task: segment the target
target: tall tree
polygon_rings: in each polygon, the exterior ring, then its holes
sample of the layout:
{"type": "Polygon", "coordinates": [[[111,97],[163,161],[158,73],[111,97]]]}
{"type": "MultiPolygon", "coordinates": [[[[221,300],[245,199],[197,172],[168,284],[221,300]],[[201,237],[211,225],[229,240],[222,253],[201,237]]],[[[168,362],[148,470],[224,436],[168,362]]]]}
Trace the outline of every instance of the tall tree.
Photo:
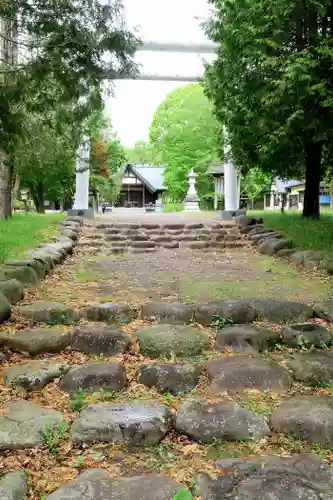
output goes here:
{"type": "Polygon", "coordinates": [[[193,167],[198,175],[198,193],[200,197],[207,195],[209,182],[207,175],[207,164],[204,160],[209,156],[218,158],[218,149],[221,138],[220,126],[213,114],[212,105],[204,94],[202,86],[198,84],[190,84],[178,88],[171,92],[160,105],[155,113],[150,129],[150,142],[152,146],[156,162],[166,164],[165,177],[165,182],[170,200],[176,202],[183,201],[188,187],[187,174],[193,167]]]}
{"type": "Polygon", "coordinates": [[[260,197],[266,192],[270,190],[272,184],[273,178],[272,174],[263,172],[259,168],[254,167],[249,170],[246,175],[241,178],[241,188],[242,192],[246,195],[246,197],[254,201],[260,197]]]}
{"type": "MultiPolygon", "coordinates": [[[[27,107],[27,102],[31,104],[42,82],[51,78],[62,91],[62,103],[67,104],[79,103],[76,107],[77,124],[90,114],[92,109],[102,105],[102,91],[101,83],[106,79],[110,80],[136,72],[133,58],[137,45],[137,39],[125,28],[121,0],[111,0],[105,4],[97,0],[64,0],[58,3],[51,0],[35,0],[31,3],[24,0],[6,0],[0,3],[0,19],[6,24],[15,19],[15,34],[17,33],[17,46],[21,56],[12,62],[2,57],[0,89],[0,161],[0,194],[8,191],[8,186],[11,182],[11,173],[12,157],[17,146],[17,141],[23,133],[22,126],[22,116],[27,110],[35,112],[40,105],[35,99],[33,109],[27,107]]],[[[8,216],[8,199],[3,195],[0,199],[0,218],[8,216]]],[[[5,44],[6,40],[12,42],[13,36],[3,29],[0,33],[1,45],[5,44]]],[[[47,96],[42,100],[44,107],[47,96]]],[[[52,99],[47,104],[52,107],[52,99]]]]}
{"type": "Polygon", "coordinates": [[[270,0],[209,0],[215,6],[215,15],[207,25],[207,33],[218,46],[217,58],[206,70],[207,93],[213,101],[217,115],[221,121],[227,125],[230,133],[233,155],[237,165],[246,170],[255,167],[267,172],[277,173],[282,177],[291,176],[303,170],[306,182],[303,216],[319,218],[319,189],[322,172],[322,155],[324,146],[331,143],[333,138],[333,83],[331,73],[333,58],[332,44],[333,40],[333,8],[331,0],[283,0],[275,3],[270,0]]]}
{"type": "Polygon", "coordinates": [[[151,146],[149,143],[143,140],[137,140],[132,148],[125,148],[126,158],[128,163],[141,164],[153,164],[153,154],[151,146]]]}

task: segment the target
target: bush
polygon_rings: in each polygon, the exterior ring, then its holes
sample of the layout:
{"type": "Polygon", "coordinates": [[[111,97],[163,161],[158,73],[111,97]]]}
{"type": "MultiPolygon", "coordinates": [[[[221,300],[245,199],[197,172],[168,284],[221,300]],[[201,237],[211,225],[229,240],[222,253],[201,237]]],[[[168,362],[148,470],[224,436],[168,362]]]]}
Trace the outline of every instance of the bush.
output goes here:
{"type": "Polygon", "coordinates": [[[184,205],[181,203],[168,203],[163,206],[163,211],[166,212],[182,212],[184,209],[184,205]]]}
{"type": "Polygon", "coordinates": [[[24,210],[25,208],[25,203],[22,201],[16,201],[13,208],[15,210],[13,211],[20,210],[24,210]]]}

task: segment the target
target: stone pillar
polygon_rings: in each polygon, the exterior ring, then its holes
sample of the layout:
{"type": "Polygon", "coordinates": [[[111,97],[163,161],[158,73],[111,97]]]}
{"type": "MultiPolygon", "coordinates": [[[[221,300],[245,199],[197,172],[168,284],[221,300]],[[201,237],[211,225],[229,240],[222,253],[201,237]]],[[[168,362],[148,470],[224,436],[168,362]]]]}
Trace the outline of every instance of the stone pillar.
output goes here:
{"type": "Polygon", "coordinates": [[[89,178],[90,176],[89,171],[90,149],[90,139],[85,136],[82,141],[77,150],[76,165],[76,187],[74,204],[72,209],[68,211],[68,215],[81,215],[88,218],[94,218],[94,210],[89,207],[89,178]]]}
{"type": "Polygon", "coordinates": [[[187,195],[184,201],[184,212],[200,212],[200,211],[197,194],[196,189],[196,175],[193,169],[192,168],[188,175],[189,183],[189,187],[187,195]]]}

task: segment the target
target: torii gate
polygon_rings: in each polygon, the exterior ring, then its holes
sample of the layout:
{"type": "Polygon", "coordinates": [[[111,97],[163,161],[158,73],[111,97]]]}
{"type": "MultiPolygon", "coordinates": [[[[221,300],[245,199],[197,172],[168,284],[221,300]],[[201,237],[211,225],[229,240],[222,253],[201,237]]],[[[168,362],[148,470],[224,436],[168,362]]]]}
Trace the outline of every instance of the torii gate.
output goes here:
{"type": "MultiPolygon", "coordinates": [[[[90,142],[89,138],[83,138],[82,142],[77,152],[76,173],[76,185],[75,200],[73,209],[68,212],[71,215],[83,215],[89,218],[94,218],[93,209],[89,208],[89,169],[87,165],[89,161],[90,149],[90,142]]],[[[237,171],[233,165],[230,156],[230,147],[226,143],[224,164],[225,208],[223,218],[231,218],[235,212],[239,210],[239,183],[237,171]]],[[[143,43],[138,51],[191,53],[204,54],[212,54],[216,52],[216,46],[212,44],[196,44],[164,43],[153,41],[143,43]]],[[[140,73],[135,79],[141,80],[160,81],[172,81],[195,82],[200,79],[200,75],[188,75],[184,76],[178,75],[157,75],[140,73]]]]}

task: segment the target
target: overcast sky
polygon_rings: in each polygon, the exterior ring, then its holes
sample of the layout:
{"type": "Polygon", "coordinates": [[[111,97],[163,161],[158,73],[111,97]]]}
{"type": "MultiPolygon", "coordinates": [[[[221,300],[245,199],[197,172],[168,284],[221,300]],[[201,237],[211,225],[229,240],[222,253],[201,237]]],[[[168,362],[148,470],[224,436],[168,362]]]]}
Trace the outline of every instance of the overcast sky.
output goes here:
{"type": "MultiPolygon", "coordinates": [[[[200,20],[208,16],[209,8],[207,0],[123,0],[126,10],[126,17],[129,27],[138,27],[140,38],[146,41],[177,42],[207,42],[206,38],[200,26],[200,20]]],[[[124,145],[132,146],[139,139],[147,140],[151,121],[156,108],[170,91],[185,83],[179,82],[125,81],[116,81],[115,86],[115,97],[108,100],[106,104],[106,111],[109,116],[124,145]]],[[[139,52],[136,57],[136,61],[142,64],[141,72],[168,75],[174,74],[183,75],[193,75],[202,74],[202,67],[201,56],[194,54],[147,52],[139,52]]],[[[211,56],[205,55],[206,60],[211,56]]]]}

